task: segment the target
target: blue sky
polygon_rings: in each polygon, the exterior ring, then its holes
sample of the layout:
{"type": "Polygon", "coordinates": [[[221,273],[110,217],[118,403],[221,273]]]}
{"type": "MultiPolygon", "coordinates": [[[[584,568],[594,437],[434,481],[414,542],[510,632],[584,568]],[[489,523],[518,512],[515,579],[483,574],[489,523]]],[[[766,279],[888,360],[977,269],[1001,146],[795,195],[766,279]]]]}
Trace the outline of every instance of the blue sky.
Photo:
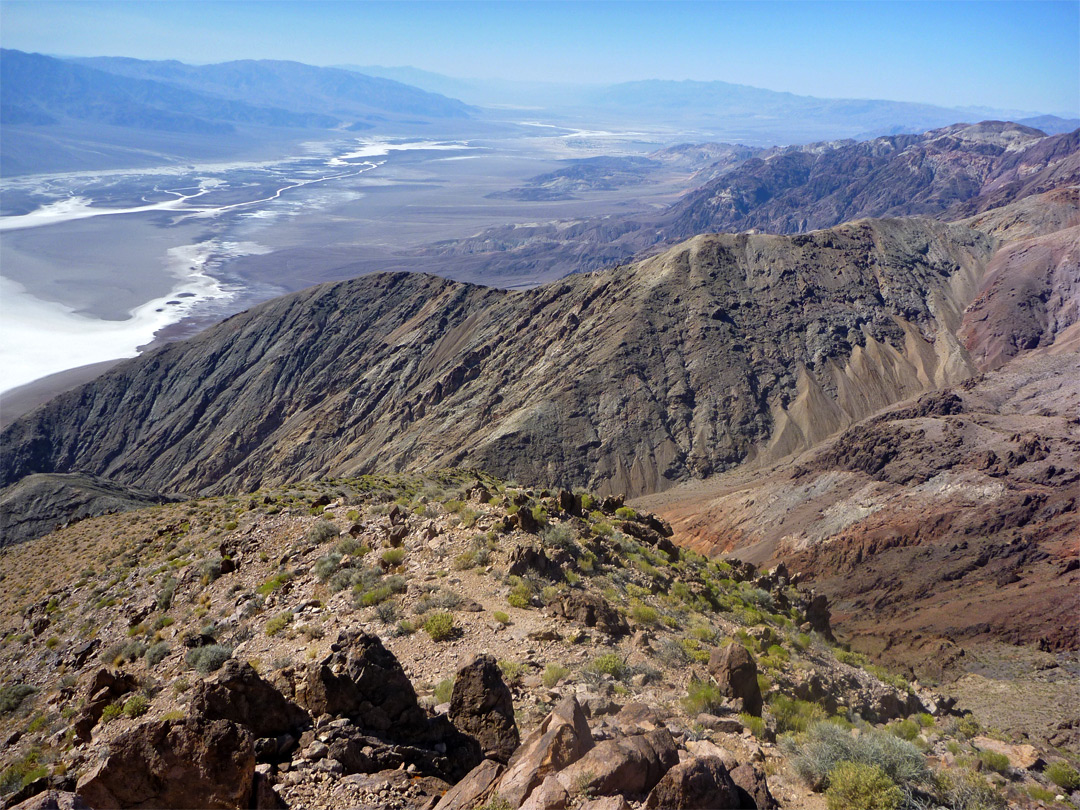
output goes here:
{"type": "Polygon", "coordinates": [[[948,2],[909,0],[901,2],[434,2],[216,2],[212,0],[132,0],[124,2],[44,0],[0,2],[0,40],[4,47],[62,55],[115,55],[200,62],[245,58],[290,59],[315,64],[407,65],[459,77],[607,83],[651,78],[720,80],[821,97],[878,98],[1080,115],[1080,2],[948,2]]]}

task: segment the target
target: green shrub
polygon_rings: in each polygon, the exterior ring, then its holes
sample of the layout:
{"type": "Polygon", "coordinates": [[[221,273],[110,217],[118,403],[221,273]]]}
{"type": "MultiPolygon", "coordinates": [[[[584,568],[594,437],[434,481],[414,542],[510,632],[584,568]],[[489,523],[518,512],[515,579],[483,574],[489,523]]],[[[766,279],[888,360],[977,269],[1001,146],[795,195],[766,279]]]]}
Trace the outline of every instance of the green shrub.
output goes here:
{"type": "Polygon", "coordinates": [[[886,727],[888,731],[901,739],[909,741],[914,741],[919,734],[921,729],[920,725],[915,719],[907,718],[908,719],[899,720],[886,727]]]}
{"type": "Polygon", "coordinates": [[[952,810],[1002,810],[1007,806],[1004,798],[979,775],[964,769],[955,769],[939,773],[939,791],[942,800],[952,810]]]}
{"type": "Polygon", "coordinates": [[[812,725],[825,719],[826,713],[820,705],[789,697],[781,693],[776,693],[770,697],[769,707],[776,720],[778,732],[805,732],[812,725]]]}
{"type": "Polygon", "coordinates": [[[187,665],[204,675],[217,670],[231,657],[232,650],[224,646],[215,644],[195,648],[189,651],[185,658],[187,665]]]}
{"type": "Polygon", "coordinates": [[[654,625],[658,619],[658,613],[655,608],[649,606],[635,600],[631,605],[630,610],[630,616],[636,623],[647,625],[654,625]]]}
{"type": "Polygon", "coordinates": [[[437,612],[427,617],[423,626],[424,629],[434,641],[443,641],[452,637],[455,633],[455,629],[453,615],[448,612],[437,612]]]}
{"type": "Polygon", "coordinates": [[[904,793],[882,769],[877,766],[853,762],[840,762],[828,775],[829,786],[825,794],[828,810],[899,810],[904,800],[904,793]]]}
{"type": "Polygon", "coordinates": [[[923,753],[913,744],[881,730],[867,729],[856,737],[847,730],[831,722],[819,722],[810,726],[806,732],[795,737],[792,764],[796,772],[811,786],[821,786],[827,783],[829,774],[840,762],[853,762],[880,767],[896,783],[903,788],[928,781],[929,774],[923,753]]]}
{"type": "Polygon", "coordinates": [[[1067,792],[1071,792],[1080,789],[1080,773],[1072,766],[1068,763],[1063,761],[1056,761],[1047,766],[1045,770],[1045,774],[1053,783],[1067,792]]]}
{"type": "Polygon", "coordinates": [[[168,643],[164,642],[158,642],[148,648],[144,656],[148,666],[153,667],[160,663],[168,654],[170,650],[168,643]]]}
{"type": "Polygon", "coordinates": [[[636,520],[638,516],[635,510],[630,507],[624,506],[616,509],[615,512],[616,517],[625,520],[636,520]]]}
{"type": "Polygon", "coordinates": [[[1007,755],[997,752],[985,750],[978,752],[978,758],[987,769],[1000,773],[1006,773],[1010,765],[1009,760],[1007,755]]]}
{"type": "Polygon", "coordinates": [[[290,611],[284,611],[266,622],[265,627],[265,632],[268,637],[276,636],[290,624],[293,618],[293,613],[290,611]]]}
{"type": "Polygon", "coordinates": [[[128,699],[123,707],[123,712],[125,716],[132,719],[140,717],[146,714],[149,709],[149,700],[145,697],[141,695],[135,695],[128,699]]]}
{"type": "Polygon", "coordinates": [[[406,549],[399,547],[385,550],[382,554],[380,559],[383,566],[387,568],[392,568],[401,565],[406,555],[406,549]]]}
{"type": "Polygon", "coordinates": [[[454,681],[450,679],[444,679],[437,684],[434,691],[435,700],[437,705],[450,702],[452,696],[454,681]]]}
{"type": "Polygon", "coordinates": [[[569,669],[557,663],[551,663],[547,665],[542,676],[542,681],[544,686],[549,689],[555,686],[565,677],[570,673],[569,669]]]}
{"type": "Polygon", "coordinates": [[[624,661],[617,654],[609,653],[597,657],[587,665],[586,669],[594,674],[603,675],[609,675],[620,680],[627,675],[628,669],[624,661]]]}
{"type": "Polygon", "coordinates": [[[765,738],[766,725],[763,718],[745,713],[739,713],[739,719],[742,724],[751,731],[755,738],[760,740],[765,738]]]}
{"type": "Polygon", "coordinates": [[[123,712],[123,705],[118,701],[104,707],[100,720],[104,723],[108,723],[120,717],[123,712]]]}
{"type": "Polygon", "coordinates": [[[930,714],[925,712],[914,715],[914,718],[919,725],[924,728],[929,728],[935,726],[935,718],[930,714]]]}
{"type": "Polygon", "coordinates": [[[324,519],[316,522],[308,531],[306,536],[308,540],[317,544],[321,544],[329,541],[337,537],[340,533],[338,528],[332,523],[324,519]]]}
{"type": "Polygon", "coordinates": [[[524,664],[510,660],[499,660],[498,665],[507,684],[510,685],[515,685],[519,684],[525,672],[526,668],[524,664]]]}
{"type": "Polygon", "coordinates": [[[687,689],[687,695],[681,700],[686,713],[692,717],[704,712],[712,714],[716,713],[721,709],[723,702],[723,697],[717,685],[708,681],[691,680],[687,689]]]}
{"type": "Polygon", "coordinates": [[[18,709],[25,699],[36,691],[34,687],[27,684],[15,683],[0,688],[0,714],[7,714],[13,712],[18,709]]]}
{"type": "Polygon", "coordinates": [[[279,589],[292,578],[291,572],[281,572],[269,578],[260,585],[255,591],[260,595],[265,596],[279,589]]]}
{"type": "Polygon", "coordinates": [[[504,626],[508,625],[510,622],[510,618],[508,614],[502,611],[493,611],[493,617],[495,621],[504,626]]]}

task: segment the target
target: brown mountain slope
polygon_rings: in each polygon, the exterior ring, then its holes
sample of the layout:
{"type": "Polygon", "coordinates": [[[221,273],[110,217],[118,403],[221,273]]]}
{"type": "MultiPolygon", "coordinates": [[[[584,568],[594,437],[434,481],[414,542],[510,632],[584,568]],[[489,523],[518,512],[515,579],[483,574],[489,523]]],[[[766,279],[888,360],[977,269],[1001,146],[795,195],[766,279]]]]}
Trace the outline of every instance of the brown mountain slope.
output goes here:
{"type": "Polygon", "coordinates": [[[685,478],[705,476],[742,462],[769,440],[772,453],[798,448],[896,400],[967,377],[973,370],[953,333],[993,250],[993,240],[970,228],[914,219],[861,222],[797,237],[732,235],[702,236],[636,265],[570,279],[526,292],[497,291],[416,275],[381,275],[312,288],[240,314],[198,336],[130,361],[20,419],[4,432],[3,484],[34,472],[84,471],[158,491],[234,491],[317,475],[467,463],[508,477],[634,493],[662,490],[685,478]]]}
{"type": "Polygon", "coordinates": [[[1031,354],[949,391],[931,394],[865,421],[803,455],[767,469],[746,469],[640,500],[640,506],[663,513],[672,523],[676,541],[705,553],[728,552],[756,563],[781,560],[808,574],[833,603],[833,615],[840,632],[858,648],[897,666],[911,666],[924,677],[957,670],[957,646],[994,640],[1058,649],[1080,647],[1076,624],[1080,609],[1080,573],[1074,563],[1080,551],[1080,513],[1077,502],[1080,462],[1080,431],[1074,413],[1080,397],[1080,363],[1075,353],[1048,357],[1031,354]]]}

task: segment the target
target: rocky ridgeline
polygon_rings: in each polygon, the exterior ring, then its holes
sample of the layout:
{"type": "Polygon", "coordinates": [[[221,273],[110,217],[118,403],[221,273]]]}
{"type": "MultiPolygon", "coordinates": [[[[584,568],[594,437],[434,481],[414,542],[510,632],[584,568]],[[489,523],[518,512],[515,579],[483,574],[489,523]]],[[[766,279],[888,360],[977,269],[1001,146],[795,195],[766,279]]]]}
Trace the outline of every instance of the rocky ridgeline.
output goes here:
{"type": "Polygon", "coordinates": [[[984,736],[951,702],[866,664],[832,644],[827,601],[799,590],[797,574],[708,559],[674,547],[664,521],[624,505],[621,498],[525,489],[473,473],[448,472],[423,476],[321,481],[241,496],[201,500],[87,520],[2,553],[0,794],[8,807],[509,808],[758,808],[820,806],[850,807],[851,795],[869,784],[893,804],[965,806],[956,797],[975,796],[987,807],[1058,796],[1052,778],[1070,773],[1054,754],[984,736]]]}

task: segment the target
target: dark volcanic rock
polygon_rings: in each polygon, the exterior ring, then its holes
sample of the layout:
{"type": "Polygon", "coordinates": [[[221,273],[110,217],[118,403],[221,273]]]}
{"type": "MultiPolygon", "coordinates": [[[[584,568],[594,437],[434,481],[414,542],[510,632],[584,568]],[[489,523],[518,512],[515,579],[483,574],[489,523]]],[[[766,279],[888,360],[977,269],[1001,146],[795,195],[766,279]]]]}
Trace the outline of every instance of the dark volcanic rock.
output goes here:
{"type": "Polygon", "coordinates": [[[351,718],[362,728],[403,741],[429,740],[431,735],[427,716],[419,706],[413,686],[395,656],[385,648],[377,636],[361,632],[353,633],[343,631],[331,648],[330,655],[309,667],[306,677],[297,688],[297,699],[315,716],[326,714],[351,718]]]}
{"type": "Polygon", "coordinates": [[[678,752],[673,739],[667,729],[658,729],[644,734],[603,741],[592,748],[582,757],[559,773],[559,778],[567,789],[586,790],[594,794],[645,796],[678,761],[678,752]]]}
{"type": "Polygon", "coordinates": [[[108,758],[79,778],[77,793],[96,810],[116,808],[247,808],[251,796],[255,766],[252,737],[246,730],[226,720],[208,721],[197,718],[145,722],[111,740],[108,758]]]}
{"type": "Polygon", "coordinates": [[[769,790],[765,773],[758,767],[750,763],[744,763],[730,771],[730,777],[735,786],[740,799],[739,807],[751,810],[774,810],[779,806],[769,790]]]}
{"type": "Polygon", "coordinates": [[[710,673],[716,680],[722,694],[742,701],[744,711],[760,717],[762,706],[762,698],[757,679],[757,668],[754,659],[742,644],[736,640],[722,648],[714,650],[710,656],[708,667],[710,673]]]}
{"type": "Polygon", "coordinates": [[[518,747],[519,737],[515,720],[512,695],[503,680],[501,671],[494,657],[483,654],[457,672],[450,704],[449,718],[455,727],[478,740],[486,757],[505,764],[518,747]]]}
{"type": "Polygon", "coordinates": [[[727,769],[719,757],[698,757],[674,765],[660,780],[648,795],[645,805],[649,810],[715,810],[719,808],[739,808],[745,806],[727,769]]]}
{"type": "Polygon", "coordinates": [[[230,658],[212,677],[197,684],[192,702],[192,711],[211,719],[227,719],[246,727],[257,737],[276,737],[285,733],[296,732],[310,724],[310,718],[305,711],[288,699],[258,674],[250,664],[230,658]]]}
{"type": "Polygon", "coordinates": [[[602,632],[612,636],[622,636],[629,633],[629,626],[624,616],[614,608],[601,596],[581,591],[571,591],[565,594],[552,605],[553,611],[560,616],[588,627],[595,627],[602,632]]]}

